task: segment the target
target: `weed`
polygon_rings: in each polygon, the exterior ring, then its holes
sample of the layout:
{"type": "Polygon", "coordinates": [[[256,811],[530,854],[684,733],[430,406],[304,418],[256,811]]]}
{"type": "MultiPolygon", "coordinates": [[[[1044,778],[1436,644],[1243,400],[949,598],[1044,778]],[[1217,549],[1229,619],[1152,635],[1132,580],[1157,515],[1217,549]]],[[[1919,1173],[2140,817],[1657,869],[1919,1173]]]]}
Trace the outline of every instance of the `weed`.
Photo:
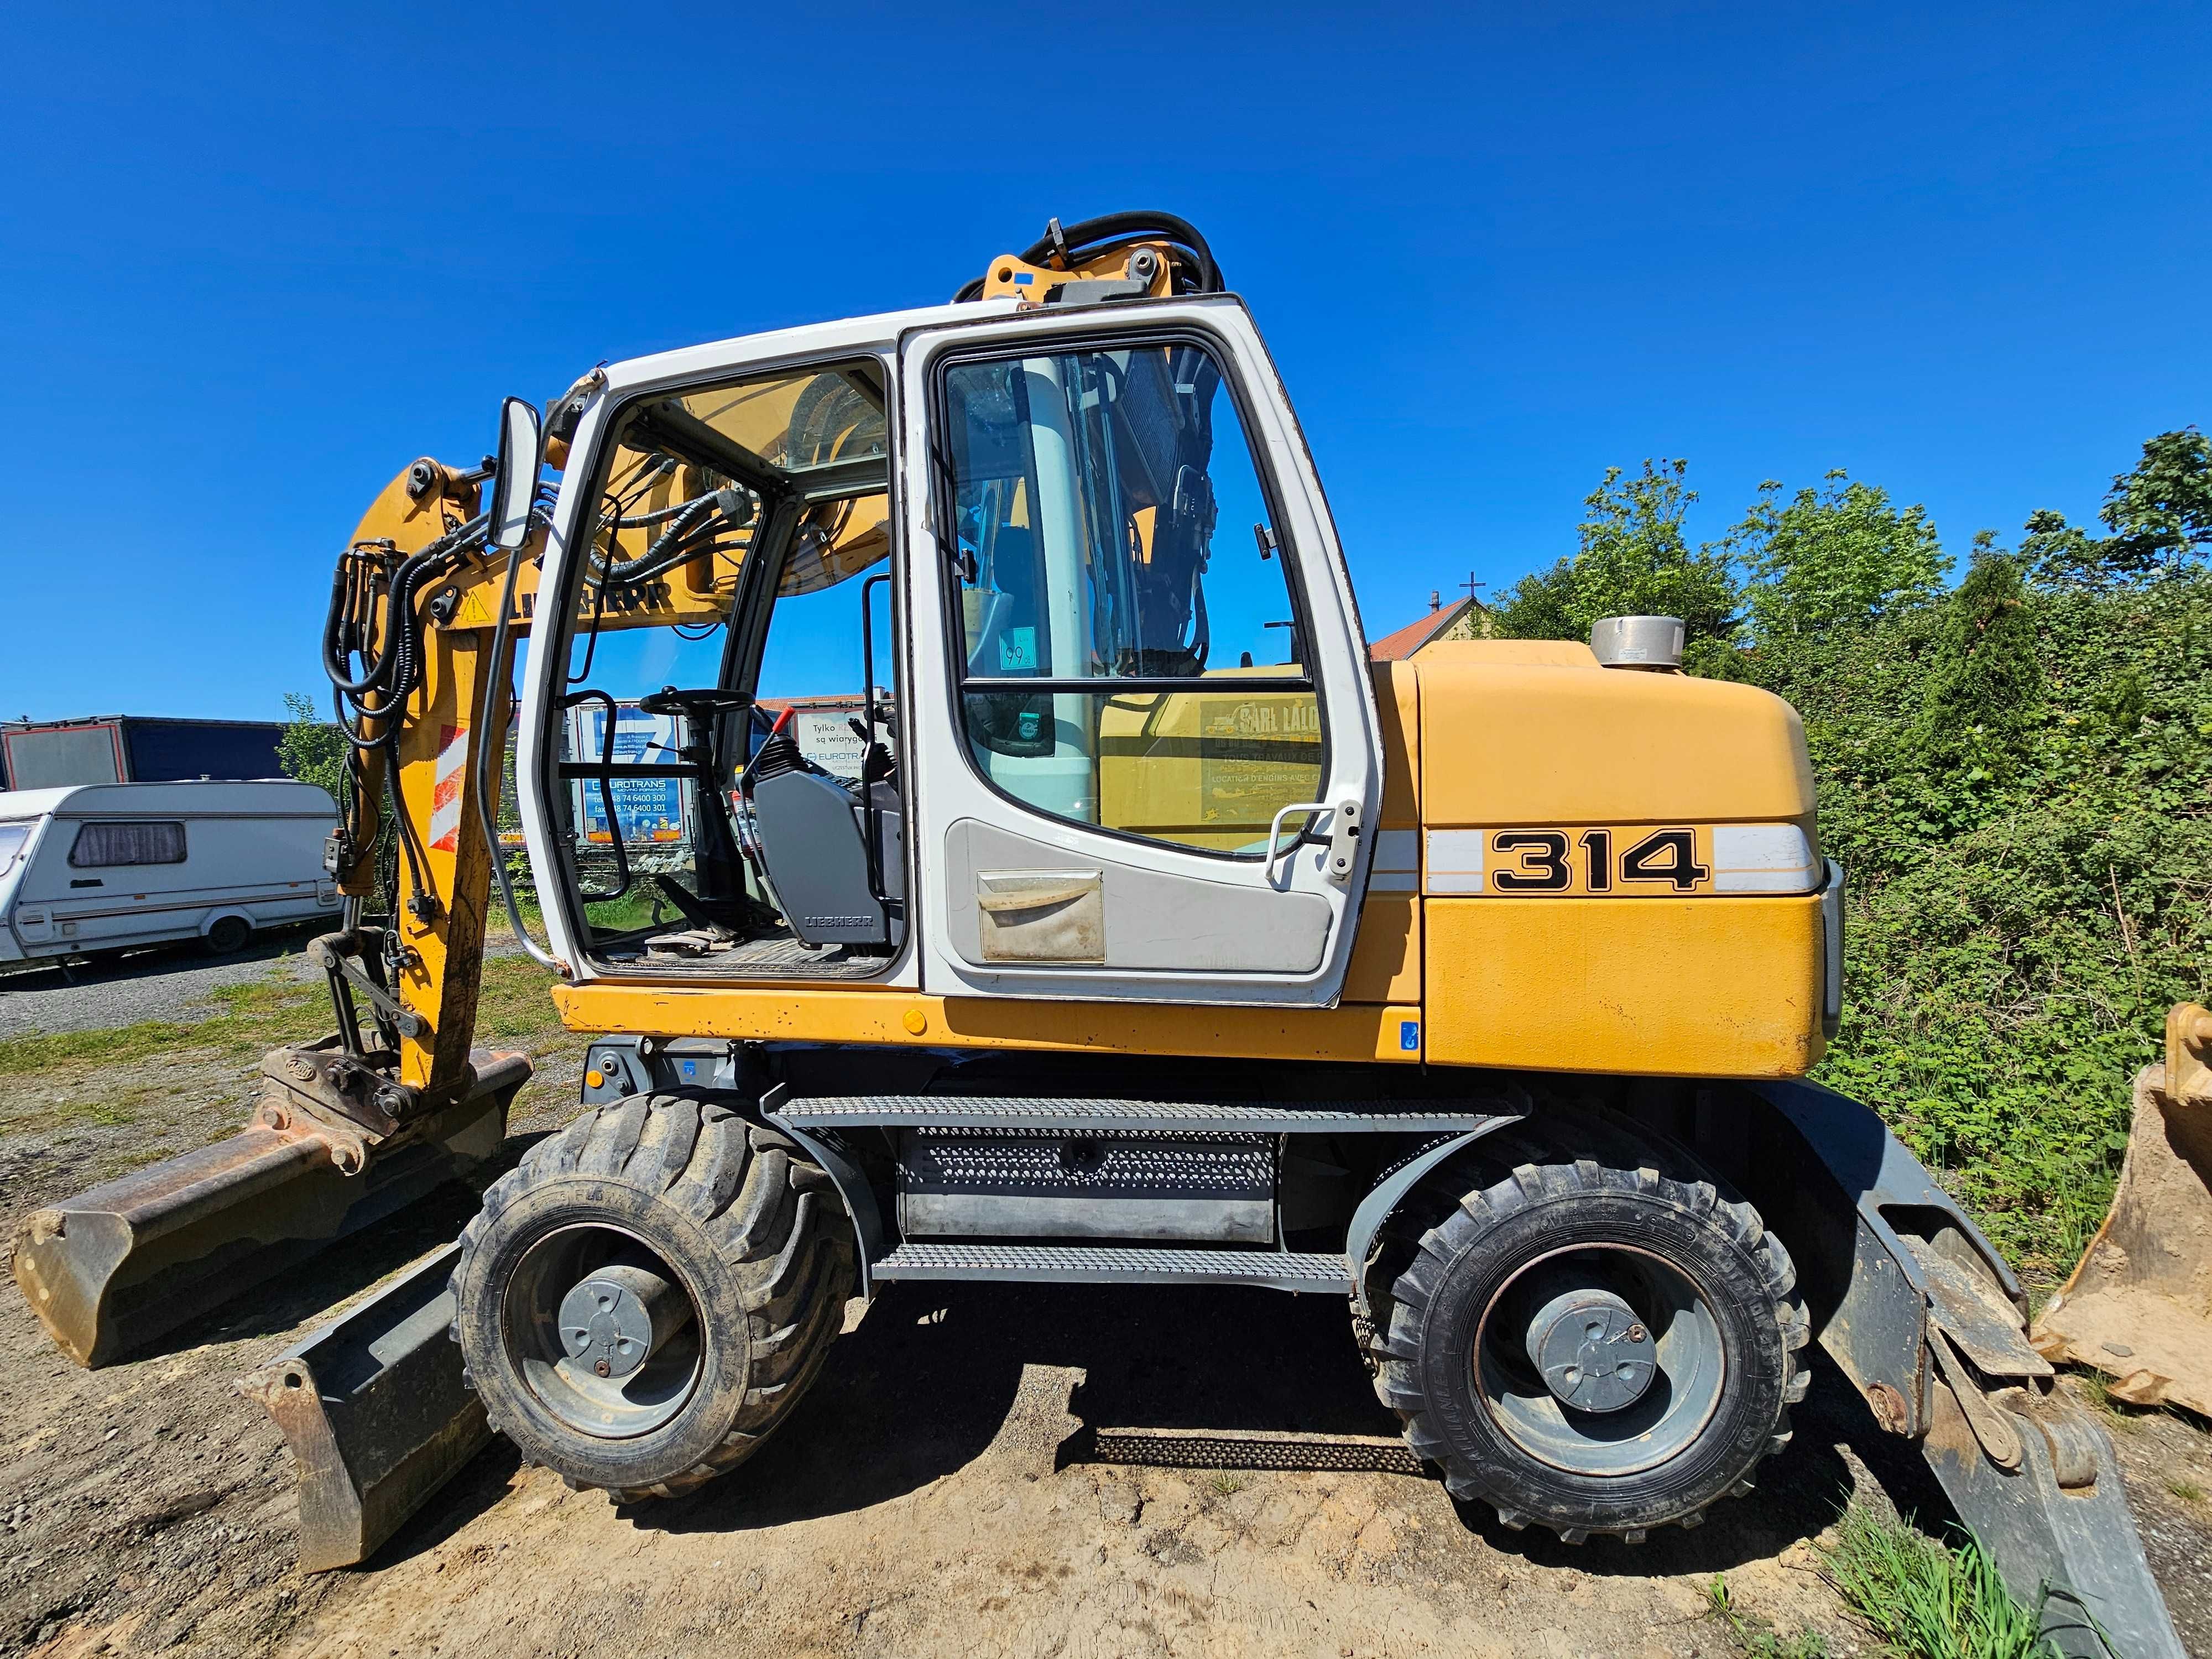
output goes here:
{"type": "Polygon", "coordinates": [[[2204,1489],[2195,1482],[2186,1479],[2176,1479],[2166,1481],[2166,1489],[2171,1495],[2185,1502],[2202,1503],[2206,1496],[2204,1489]]]}
{"type": "Polygon", "coordinates": [[[1954,1549],[1929,1539],[1905,1522],[1854,1504],[1840,1517],[1836,1544],[1821,1551],[1826,1576],[1854,1612],[1893,1652],[1907,1659],[2047,1659],[2054,1651],[2040,1633],[2039,1613],[2018,1604],[2006,1590],[1994,1565],[1970,1538],[1954,1549]]]}
{"type": "Polygon", "coordinates": [[[1230,1474],[1224,1473],[1215,1474],[1208,1483],[1211,1489],[1220,1497],[1225,1498],[1232,1496],[1244,1489],[1245,1483],[1240,1477],[1230,1474]]]}
{"type": "Polygon", "coordinates": [[[1723,1575],[1716,1574],[1706,1590],[1711,1613],[1723,1624],[1746,1659],[1827,1659],[1828,1648],[1818,1632],[1806,1631],[1786,1642],[1759,1620],[1737,1610],[1723,1575]]]}
{"type": "Polygon", "coordinates": [[[2110,1393],[2112,1379],[2104,1373],[2093,1370],[2083,1370],[2072,1374],[2084,1401],[2101,1415],[2109,1427],[2119,1431],[2133,1433],[2138,1430],[2137,1414],[2110,1393]]]}

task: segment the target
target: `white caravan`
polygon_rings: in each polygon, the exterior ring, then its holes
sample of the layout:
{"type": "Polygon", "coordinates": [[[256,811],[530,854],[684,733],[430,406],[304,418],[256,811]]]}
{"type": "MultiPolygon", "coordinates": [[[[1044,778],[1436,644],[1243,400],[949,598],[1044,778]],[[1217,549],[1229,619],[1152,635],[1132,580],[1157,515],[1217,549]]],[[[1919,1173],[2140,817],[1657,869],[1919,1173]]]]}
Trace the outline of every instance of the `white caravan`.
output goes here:
{"type": "Polygon", "coordinates": [[[337,823],[335,804],[322,788],[300,781],[202,781],[93,784],[0,793],[0,962],[87,956],[198,938],[216,954],[237,951],[258,930],[325,920],[340,908],[336,886],[322,866],[324,840],[337,823]]]}

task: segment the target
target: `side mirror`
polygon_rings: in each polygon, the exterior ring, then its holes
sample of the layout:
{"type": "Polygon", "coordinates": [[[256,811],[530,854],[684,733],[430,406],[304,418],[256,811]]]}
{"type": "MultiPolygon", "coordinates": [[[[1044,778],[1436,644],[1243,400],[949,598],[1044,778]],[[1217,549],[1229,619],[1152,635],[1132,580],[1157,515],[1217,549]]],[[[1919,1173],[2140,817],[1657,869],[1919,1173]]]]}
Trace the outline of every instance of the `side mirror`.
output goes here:
{"type": "Polygon", "coordinates": [[[511,397],[505,399],[501,411],[490,520],[490,545],[508,553],[520,549],[527,540],[541,459],[540,417],[535,406],[525,399],[511,397]]]}

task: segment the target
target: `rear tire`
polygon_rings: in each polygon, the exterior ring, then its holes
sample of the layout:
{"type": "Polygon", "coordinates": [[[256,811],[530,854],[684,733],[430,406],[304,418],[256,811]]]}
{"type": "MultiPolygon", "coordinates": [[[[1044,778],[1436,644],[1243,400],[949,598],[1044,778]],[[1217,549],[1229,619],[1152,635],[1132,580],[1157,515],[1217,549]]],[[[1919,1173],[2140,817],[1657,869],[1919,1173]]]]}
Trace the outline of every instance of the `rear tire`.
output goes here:
{"type": "Polygon", "coordinates": [[[576,1488],[605,1488],[623,1502],[685,1493],[744,1460],[784,1421],[815,1377],[841,1327],[855,1274],[852,1232],[830,1178],[788,1139],[717,1104],[684,1096],[635,1097],[592,1112],[536,1148],[488,1190],[482,1211],[465,1230],[453,1281],[455,1338],[491,1425],[576,1488]],[[597,1381],[562,1346],[563,1291],[580,1282],[579,1264],[645,1261],[689,1302],[690,1316],[631,1376],[597,1381]]]}
{"type": "Polygon", "coordinates": [[[1601,1532],[1638,1541],[1655,1525],[1696,1526],[1717,1498],[1750,1491],[1755,1465],[1789,1442],[1788,1406],[1803,1399],[1809,1379],[1800,1358],[1810,1328],[1788,1254],[1751,1208],[1685,1152],[1596,1114],[1556,1112],[1480,1142],[1418,1187],[1394,1219],[1368,1268],[1377,1395],[1398,1413],[1413,1450],[1440,1466],[1454,1497],[1490,1504],[1505,1525],[1545,1524],[1570,1543],[1601,1532]],[[1529,1332],[1546,1328],[1558,1304],[1543,1301],[1571,1280],[1612,1303],[1645,1357],[1637,1378],[1595,1410],[1570,1410],[1530,1358],[1529,1332]]]}

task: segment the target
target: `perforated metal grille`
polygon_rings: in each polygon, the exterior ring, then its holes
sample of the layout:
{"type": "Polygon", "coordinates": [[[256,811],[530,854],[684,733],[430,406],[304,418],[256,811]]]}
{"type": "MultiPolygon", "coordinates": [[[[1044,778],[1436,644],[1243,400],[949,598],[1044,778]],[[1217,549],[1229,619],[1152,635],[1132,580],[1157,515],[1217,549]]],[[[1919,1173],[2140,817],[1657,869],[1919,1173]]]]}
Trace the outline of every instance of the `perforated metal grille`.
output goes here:
{"type": "Polygon", "coordinates": [[[1314,1435],[1231,1431],[1188,1431],[1103,1427],[1096,1430],[1082,1462],[1164,1467],[1228,1469],[1383,1472],[1419,1476],[1423,1472],[1421,1462],[1402,1440],[1360,1436],[1314,1435]]]}
{"type": "Polygon", "coordinates": [[[1119,1134],[1046,1138],[1012,1130],[983,1128],[913,1129],[902,1138],[901,1182],[908,1189],[949,1193],[1080,1194],[1106,1197],[1270,1197],[1273,1189],[1273,1138],[1253,1133],[1223,1133],[1166,1138],[1119,1134]]]}
{"type": "MultiPolygon", "coordinates": [[[[862,955],[838,946],[813,950],[788,937],[774,937],[733,945],[696,955],[663,946],[659,939],[650,941],[643,954],[619,960],[625,965],[675,976],[757,980],[862,979],[884,970],[890,959],[881,955],[862,955]]],[[[689,934],[662,936],[672,940],[687,939],[689,934]]]]}

